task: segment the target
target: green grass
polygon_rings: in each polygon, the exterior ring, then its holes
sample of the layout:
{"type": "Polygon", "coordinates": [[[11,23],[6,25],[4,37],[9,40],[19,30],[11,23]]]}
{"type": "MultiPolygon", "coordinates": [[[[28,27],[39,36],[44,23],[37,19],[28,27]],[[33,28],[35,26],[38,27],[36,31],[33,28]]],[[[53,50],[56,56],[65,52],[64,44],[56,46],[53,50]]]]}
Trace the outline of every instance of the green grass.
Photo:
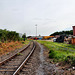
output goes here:
{"type": "Polygon", "coordinates": [[[75,45],[68,44],[60,43],[53,42],[47,41],[37,41],[47,47],[49,50],[49,58],[54,59],[55,62],[59,62],[63,61],[67,63],[71,63],[71,65],[75,65],[75,45]]]}
{"type": "Polygon", "coordinates": [[[24,55],[21,53],[17,53],[18,57],[20,55],[24,55]]]}
{"type": "Polygon", "coordinates": [[[24,40],[26,41],[21,41],[21,43],[25,45],[28,44],[29,44],[30,41],[28,40],[24,40]]]}

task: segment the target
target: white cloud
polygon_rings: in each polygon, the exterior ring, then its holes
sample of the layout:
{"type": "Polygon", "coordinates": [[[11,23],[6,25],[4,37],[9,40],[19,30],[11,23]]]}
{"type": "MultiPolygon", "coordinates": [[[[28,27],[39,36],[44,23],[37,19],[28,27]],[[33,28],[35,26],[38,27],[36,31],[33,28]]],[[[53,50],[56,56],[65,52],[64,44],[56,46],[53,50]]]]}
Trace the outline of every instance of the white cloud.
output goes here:
{"type": "Polygon", "coordinates": [[[38,26],[38,36],[39,34],[44,35],[49,35],[54,32],[57,31],[67,30],[65,29],[69,28],[69,29],[73,27],[71,26],[75,24],[75,0],[0,0],[0,28],[3,29],[14,30],[20,33],[27,33],[27,35],[35,35],[35,24],[39,25],[38,26]]]}

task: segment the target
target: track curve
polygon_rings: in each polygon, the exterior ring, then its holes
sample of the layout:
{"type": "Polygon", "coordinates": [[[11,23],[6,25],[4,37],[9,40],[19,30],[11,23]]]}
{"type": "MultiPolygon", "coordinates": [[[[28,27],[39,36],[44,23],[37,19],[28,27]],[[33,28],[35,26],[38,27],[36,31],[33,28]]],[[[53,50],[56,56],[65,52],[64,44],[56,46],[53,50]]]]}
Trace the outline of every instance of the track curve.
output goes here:
{"type": "Polygon", "coordinates": [[[23,65],[23,63],[25,63],[29,58],[32,54],[35,48],[35,46],[34,42],[31,42],[26,48],[26,49],[21,51],[19,54],[12,57],[11,57],[3,62],[4,61],[0,62],[0,75],[14,75],[18,74],[18,72],[22,69],[23,65]]]}

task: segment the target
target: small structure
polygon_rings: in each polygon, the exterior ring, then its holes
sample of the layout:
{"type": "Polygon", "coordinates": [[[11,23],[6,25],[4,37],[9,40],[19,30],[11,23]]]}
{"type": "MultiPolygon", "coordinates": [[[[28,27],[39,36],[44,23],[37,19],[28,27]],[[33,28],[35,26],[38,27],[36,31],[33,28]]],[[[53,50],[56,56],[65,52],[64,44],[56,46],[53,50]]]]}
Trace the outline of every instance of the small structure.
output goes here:
{"type": "Polygon", "coordinates": [[[61,36],[57,38],[55,42],[63,43],[64,41],[64,39],[65,35],[59,35],[61,36]]]}
{"type": "Polygon", "coordinates": [[[61,36],[59,35],[55,35],[55,38],[59,38],[61,36]]]}
{"type": "Polygon", "coordinates": [[[43,38],[43,36],[37,36],[38,41],[39,40],[42,40],[43,38]]]}
{"type": "Polygon", "coordinates": [[[64,37],[64,43],[69,44],[71,44],[72,36],[74,35],[68,35],[64,37]]]}
{"type": "Polygon", "coordinates": [[[75,26],[73,26],[73,35],[72,40],[72,44],[75,44],[75,26]]]}
{"type": "Polygon", "coordinates": [[[75,36],[75,26],[73,26],[73,36],[75,36]]]}
{"type": "Polygon", "coordinates": [[[75,44],[75,36],[73,36],[72,39],[72,44],[75,44]]]}
{"type": "Polygon", "coordinates": [[[28,36],[27,39],[28,39],[31,40],[29,39],[34,40],[48,40],[54,38],[54,36],[28,36]]]}
{"type": "Polygon", "coordinates": [[[43,40],[48,40],[52,38],[54,38],[54,36],[43,36],[43,40]]]}
{"type": "Polygon", "coordinates": [[[29,36],[27,37],[30,41],[30,39],[33,40],[42,40],[43,38],[43,36],[29,36]]]}

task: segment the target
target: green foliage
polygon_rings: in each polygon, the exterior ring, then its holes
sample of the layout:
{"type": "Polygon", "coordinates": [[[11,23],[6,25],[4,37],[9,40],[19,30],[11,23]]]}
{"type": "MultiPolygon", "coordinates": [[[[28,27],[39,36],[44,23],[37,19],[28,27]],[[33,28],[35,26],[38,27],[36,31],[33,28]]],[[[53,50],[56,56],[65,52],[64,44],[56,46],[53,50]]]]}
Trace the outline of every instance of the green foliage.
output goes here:
{"type": "Polygon", "coordinates": [[[29,41],[27,40],[25,41],[21,41],[22,45],[23,43],[24,45],[29,43],[29,41]]]}
{"type": "Polygon", "coordinates": [[[21,53],[17,53],[18,57],[20,55],[24,55],[21,53]]]}
{"type": "Polygon", "coordinates": [[[24,33],[22,37],[24,40],[25,42],[26,38],[26,34],[24,33]]]}
{"type": "Polygon", "coordinates": [[[67,31],[55,32],[49,36],[61,35],[63,34],[67,35],[71,34],[69,35],[73,35],[73,30],[69,30],[71,31],[67,31]]]}
{"type": "Polygon", "coordinates": [[[13,45],[10,45],[10,47],[13,47],[13,45]]]}
{"type": "Polygon", "coordinates": [[[1,42],[10,41],[8,42],[13,41],[17,41],[18,40],[19,41],[20,40],[19,33],[17,33],[14,31],[9,31],[5,29],[4,30],[0,29],[0,40],[1,42]]]}
{"type": "Polygon", "coordinates": [[[75,45],[68,44],[60,43],[53,42],[47,41],[37,41],[47,47],[49,50],[49,58],[55,59],[54,60],[55,62],[59,61],[62,62],[60,61],[65,61],[67,63],[72,63],[70,64],[75,66],[75,45]]]}
{"type": "Polygon", "coordinates": [[[64,61],[71,64],[73,66],[75,66],[75,56],[70,55],[66,57],[64,61]]]}
{"type": "Polygon", "coordinates": [[[20,41],[23,41],[25,39],[23,38],[19,38],[20,41]]]}
{"type": "Polygon", "coordinates": [[[24,40],[23,42],[22,40],[22,44],[25,44],[24,40]]]}
{"type": "Polygon", "coordinates": [[[54,50],[50,50],[49,53],[49,58],[54,58],[55,57],[55,53],[54,50]]]}

